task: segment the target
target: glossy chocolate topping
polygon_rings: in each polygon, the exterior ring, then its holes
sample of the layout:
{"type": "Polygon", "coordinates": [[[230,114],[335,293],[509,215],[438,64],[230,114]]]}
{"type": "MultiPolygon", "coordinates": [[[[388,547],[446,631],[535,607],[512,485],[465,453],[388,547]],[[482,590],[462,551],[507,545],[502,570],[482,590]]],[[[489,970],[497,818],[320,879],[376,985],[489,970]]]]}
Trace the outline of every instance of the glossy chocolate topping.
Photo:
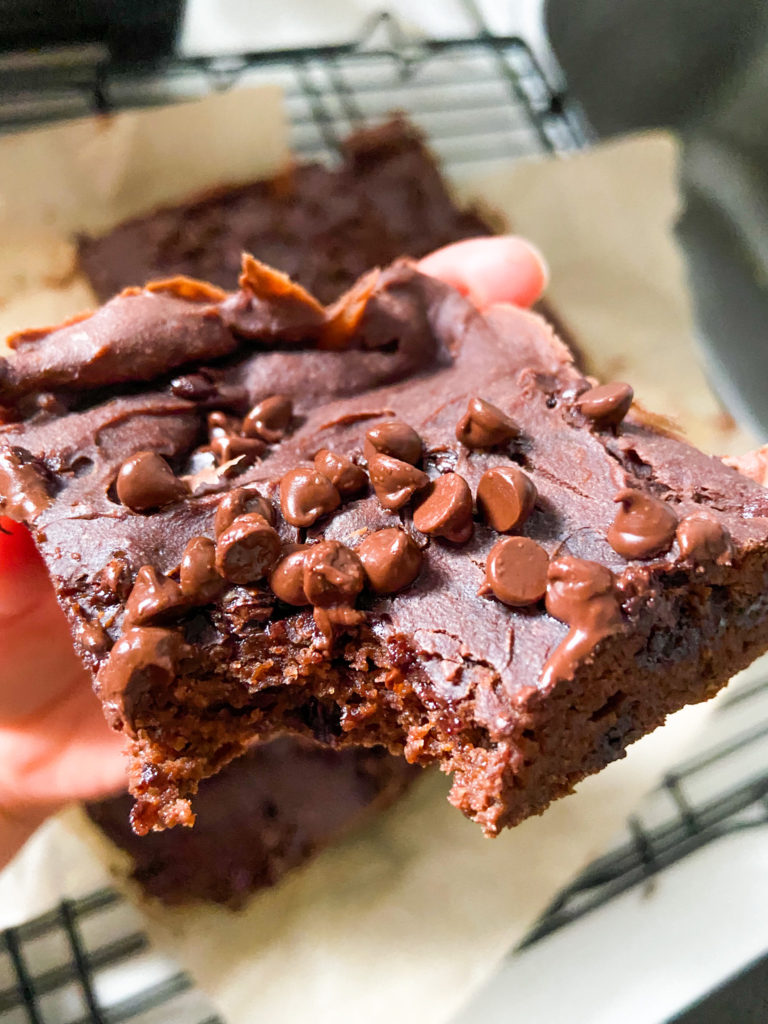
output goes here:
{"type": "Polygon", "coordinates": [[[257,513],[273,526],[275,522],[275,514],[273,506],[257,491],[252,488],[237,487],[224,494],[218,502],[214,518],[214,532],[217,537],[228,528],[237,517],[250,512],[257,513]]]}
{"type": "Polygon", "coordinates": [[[19,447],[0,449],[0,493],[3,503],[3,509],[10,518],[25,521],[32,521],[51,504],[51,499],[43,467],[33,459],[30,453],[19,447]]]}

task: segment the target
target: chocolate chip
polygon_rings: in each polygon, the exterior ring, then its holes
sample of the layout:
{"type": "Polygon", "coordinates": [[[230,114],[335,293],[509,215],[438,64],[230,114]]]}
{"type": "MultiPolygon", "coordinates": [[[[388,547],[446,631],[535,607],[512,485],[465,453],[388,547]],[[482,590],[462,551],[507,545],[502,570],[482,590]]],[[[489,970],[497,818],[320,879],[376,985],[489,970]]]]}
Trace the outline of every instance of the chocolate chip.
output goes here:
{"type": "Polygon", "coordinates": [[[369,586],[377,594],[390,594],[402,590],[413,582],[419,573],[422,562],[422,552],[410,536],[400,528],[385,528],[369,534],[355,550],[364,568],[369,586]]]}
{"type": "Polygon", "coordinates": [[[210,442],[210,447],[214,454],[218,465],[222,465],[235,459],[241,459],[243,466],[250,466],[262,455],[266,448],[264,442],[257,438],[244,437],[229,434],[214,437],[210,442]]]}
{"type": "Polygon", "coordinates": [[[729,533],[714,515],[705,511],[699,511],[683,518],[677,527],[676,534],[681,559],[701,563],[716,561],[720,563],[728,563],[730,559],[731,546],[729,533]]]}
{"type": "Polygon", "coordinates": [[[255,490],[240,487],[226,493],[219,502],[214,518],[214,533],[216,538],[229,527],[237,517],[251,512],[257,513],[265,518],[270,525],[274,525],[275,519],[275,512],[273,506],[259,493],[255,490]]]}
{"type": "Polygon", "coordinates": [[[620,491],[613,500],[621,505],[607,534],[607,540],[614,550],[627,559],[647,559],[668,552],[674,540],[678,520],[673,510],[662,501],[642,491],[627,488],[620,491]]]}
{"type": "Polygon", "coordinates": [[[0,452],[0,508],[8,517],[24,520],[34,519],[50,505],[51,500],[46,479],[42,468],[26,449],[15,446],[0,452]]]}
{"type": "Polygon", "coordinates": [[[333,452],[327,449],[322,449],[314,457],[315,468],[329,478],[343,499],[352,497],[363,491],[367,485],[367,477],[363,469],[346,456],[333,452]]]}
{"type": "Polygon", "coordinates": [[[455,543],[464,543],[471,537],[473,530],[472,516],[473,510],[473,503],[470,489],[464,478],[455,473],[449,472],[437,478],[431,483],[426,495],[415,510],[413,516],[414,525],[421,532],[429,535],[442,537],[455,543]]]}
{"type": "Polygon", "coordinates": [[[183,639],[178,631],[157,627],[134,627],[127,630],[114,645],[106,662],[98,675],[99,691],[111,724],[115,727],[125,723],[130,729],[136,705],[146,696],[159,688],[170,688],[176,678],[180,660],[185,650],[183,639]]]}
{"type": "Polygon", "coordinates": [[[467,411],[456,426],[456,437],[461,443],[470,448],[489,448],[504,444],[519,434],[517,424],[501,410],[494,405],[478,397],[474,397],[469,400],[467,411]]]}
{"type": "Polygon", "coordinates": [[[247,513],[238,517],[219,537],[216,544],[215,566],[218,572],[230,582],[244,584],[257,581],[264,577],[272,567],[279,556],[281,544],[279,535],[263,516],[256,513],[247,513]]]}
{"type": "Polygon", "coordinates": [[[584,631],[613,626],[621,622],[615,575],[611,570],[597,562],[568,556],[559,556],[549,564],[546,609],[549,614],[566,624],[584,631]]]}
{"type": "Polygon", "coordinates": [[[126,559],[117,555],[100,571],[96,587],[96,594],[100,603],[107,604],[125,600],[130,592],[131,584],[129,567],[126,559]]]}
{"type": "Polygon", "coordinates": [[[272,395],[262,400],[253,407],[244,419],[242,426],[242,433],[249,437],[257,437],[270,444],[276,443],[284,437],[290,425],[293,415],[293,407],[290,399],[282,395],[272,395]]]}
{"type": "Polygon", "coordinates": [[[269,578],[269,583],[273,592],[281,601],[294,606],[302,606],[310,603],[304,590],[304,577],[305,555],[310,545],[299,545],[278,561],[269,578]]]}
{"type": "Polygon", "coordinates": [[[197,536],[191,539],[185,547],[180,566],[180,579],[181,591],[187,600],[195,604],[205,604],[215,599],[225,586],[225,582],[216,569],[215,562],[216,546],[210,538],[197,536]]]}
{"type": "Polygon", "coordinates": [[[339,604],[333,604],[326,607],[313,607],[313,619],[324,640],[324,647],[329,650],[336,634],[358,626],[365,621],[365,613],[353,607],[349,604],[343,603],[339,604]]]}
{"type": "Polygon", "coordinates": [[[575,400],[575,406],[580,412],[600,427],[617,426],[625,417],[630,409],[633,398],[633,389],[627,383],[616,382],[594,387],[583,393],[575,400]]]}
{"type": "Polygon", "coordinates": [[[186,609],[187,602],[179,585],[174,581],[157,573],[154,567],[145,564],[137,573],[136,580],[126,603],[126,611],[127,621],[133,625],[159,625],[174,619],[186,609]]]}
{"type": "Polygon", "coordinates": [[[553,651],[542,670],[540,685],[548,687],[558,680],[572,678],[578,666],[602,639],[621,630],[623,622],[615,576],[607,567],[592,561],[561,555],[550,562],[545,605],[548,614],[569,626],[568,635],[553,651]]]}
{"type": "Polygon", "coordinates": [[[237,418],[220,411],[213,411],[208,414],[207,419],[208,434],[211,439],[218,437],[240,434],[241,421],[237,418]]]}
{"type": "Polygon", "coordinates": [[[325,608],[333,605],[352,604],[364,586],[365,576],[362,564],[356,553],[336,540],[326,540],[310,546],[304,553],[304,565],[303,588],[309,602],[314,606],[325,608]]]}
{"type": "Polygon", "coordinates": [[[315,523],[317,519],[334,511],[341,503],[340,494],[327,476],[313,468],[300,467],[290,471],[283,476],[280,482],[280,500],[284,517],[290,524],[299,527],[308,527],[315,523]]]}
{"type": "Polygon", "coordinates": [[[385,454],[373,455],[368,464],[370,479],[377,497],[383,507],[392,510],[396,510],[404,506],[416,492],[429,484],[429,477],[422,471],[410,464],[385,454]]]}
{"type": "Polygon", "coordinates": [[[378,454],[387,455],[406,463],[417,465],[422,455],[422,441],[418,434],[408,425],[401,421],[394,420],[382,423],[366,432],[364,443],[364,455],[368,464],[378,454]]]}
{"type": "Polygon", "coordinates": [[[170,390],[177,397],[191,401],[205,401],[213,397],[216,392],[216,387],[211,380],[202,374],[193,373],[174,378],[170,383],[170,390]]]}
{"type": "Polygon", "coordinates": [[[493,467],[485,472],[481,478],[477,490],[477,507],[490,527],[499,532],[506,533],[519,528],[525,523],[533,510],[537,496],[536,487],[528,475],[514,465],[493,467]]]}
{"type": "Polygon", "coordinates": [[[122,504],[136,512],[143,512],[163,507],[179,500],[187,494],[187,489],[183,482],[177,478],[164,458],[155,452],[145,451],[137,453],[123,463],[117,476],[116,487],[117,495],[122,504]]]}
{"type": "Polygon", "coordinates": [[[522,537],[505,537],[498,541],[490,551],[486,564],[486,582],[480,593],[486,593],[490,590],[501,602],[514,607],[534,604],[544,596],[547,588],[547,573],[550,559],[544,548],[530,538],[522,537]]]}
{"type": "Polygon", "coordinates": [[[96,621],[80,622],[75,625],[74,636],[88,653],[98,657],[110,650],[111,642],[109,636],[100,624],[96,621]]]}

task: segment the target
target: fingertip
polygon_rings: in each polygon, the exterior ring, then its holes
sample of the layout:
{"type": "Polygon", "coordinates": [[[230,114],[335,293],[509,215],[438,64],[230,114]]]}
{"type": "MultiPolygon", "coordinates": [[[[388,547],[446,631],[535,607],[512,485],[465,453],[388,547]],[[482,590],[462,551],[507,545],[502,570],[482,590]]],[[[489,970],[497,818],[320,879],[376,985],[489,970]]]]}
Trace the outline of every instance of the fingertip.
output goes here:
{"type": "Polygon", "coordinates": [[[549,271],[546,261],[539,249],[527,240],[516,236],[469,239],[449,245],[425,257],[419,264],[421,270],[457,288],[482,310],[496,303],[509,303],[522,307],[531,306],[542,295],[549,281],[549,271]]]}

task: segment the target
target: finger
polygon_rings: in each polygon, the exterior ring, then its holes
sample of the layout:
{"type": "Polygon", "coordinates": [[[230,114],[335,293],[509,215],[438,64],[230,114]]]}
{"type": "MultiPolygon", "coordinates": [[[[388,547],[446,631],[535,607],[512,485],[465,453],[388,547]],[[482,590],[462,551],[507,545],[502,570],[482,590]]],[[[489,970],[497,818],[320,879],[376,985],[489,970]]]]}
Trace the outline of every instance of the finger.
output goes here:
{"type": "Polygon", "coordinates": [[[49,812],[57,806],[73,800],[97,798],[126,788],[126,768],[123,753],[123,739],[109,728],[87,680],[85,686],[79,681],[49,705],[36,711],[29,720],[0,728],[0,805],[26,813],[41,808],[49,812]]]}
{"type": "Polygon", "coordinates": [[[449,245],[432,253],[420,261],[419,267],[423,272],[440,279],[456,288],[482,310],[495,303],[509,303],[523,307],[529,307],[540,297],[547,285],[549,272],[543,256],[530,242],[516,236],[470,239],[449,245]]]}
{"type": "Polygon", "coordinates": [[[3,518],[0,523],[0,616],[0,722],[6,724],[22,718],[78,684],[90,694],[90,680],[74,652],[68,624],[56,601],[51,583],[43,562],[26,528],[3,518]]]}

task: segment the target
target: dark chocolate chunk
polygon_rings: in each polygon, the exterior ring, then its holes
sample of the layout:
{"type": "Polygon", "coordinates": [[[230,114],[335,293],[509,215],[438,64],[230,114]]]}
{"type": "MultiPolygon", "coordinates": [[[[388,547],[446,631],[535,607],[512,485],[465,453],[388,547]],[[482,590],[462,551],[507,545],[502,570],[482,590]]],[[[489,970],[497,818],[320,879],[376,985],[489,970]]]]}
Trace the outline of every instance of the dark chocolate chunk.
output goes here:
{"type": "Polygon", "coordinates": [[[495,466],[485,472],[479,482],[476,495],[478,508],[488,524],[498,532],[507,533],[522,527],[533,510],[537,495],[536,487],[530,477],[516,466],[511,464],[502,466],[495,466]]]}
{"type": "Polygon", "coordinates": [[[514,607],[531,605],[539,602],[546,592],[549,557],[545,549],[528,537],[505,537],[498,541],[489,553],[486,566],[484,593],[490,592],[505,604],[514,607]]]}
{"type": "Polygon", "coordinates": [[[421,568],[423,557],[421,550],[406,532],[398,528],[386,528],[370,533],[354,551],[363,565],[369,586],[377,594],[392,594],[402,590],[415,580],[421,568]]]}
{"type": "Polygon", "coordinates": [[[444,538],[455,543],[462,544],[469,540],[473,531],[473,503],[470,488],[463,477],[455,473],[447,473],[438,477],[430,484],[429,489],[414,511],[413,520],[416,529],[423,533],[444,538]]]}
{"type": "Polygon", "coordinates": [[[501,445],[516,437],[519,431],[515,422],[499,408],[479,397],[472,397],[469,402],[467,411],[456,426],[456,437],[461,443],[470,448],[489,448],[501,445]]]}
{"type": "Polygon", "coordinates": [[[675,513],[667,504],[648,493],[627,487],[619,492],[614,500],[621,505],[607,534],[608,541],[617,552],[627,559],[647,559],[666,553],[672,546],[678,521],[675,513]]]}
{"type": "Polygon", "coordinates": [[[409,463],[385,454],[374,454],[368,462],[369,474],[376,496],[383,507],[390,510],[398,510],[409,502],[416,492],[427,486],[429,479],[425,473],[409,463]]]}
{"type": "Polygon", "coordinates": [[[187,495],[187,488],[181,480],[175,476],[171,468],[163,457],[153,451],[141,451],[132,456],[123,463],[117,476],[116,491],[118,499],[127,507],[136,512],[145,512],[172,504],[187,495]]]}
{"type": "Polygon", "coordinates": [[[280,482],[280,498],[282,513],[288,523],[295,526],[305,528],[315,523],[318,519],[335,511],[342,502],[338,491],[327,477],[313,468],[300,467],[290,471],[283,476],[280,482]]]}
{"type": "Polygon", "coordinates": [[[215,564],[218,571],[223,577],[233,583],[242,584],[257,582],[267,574],[279,556],[281,544],[279,535],[263,516],[256,513],[247,513],[238,517],[219,536],[216,543],[215,564]]]}

